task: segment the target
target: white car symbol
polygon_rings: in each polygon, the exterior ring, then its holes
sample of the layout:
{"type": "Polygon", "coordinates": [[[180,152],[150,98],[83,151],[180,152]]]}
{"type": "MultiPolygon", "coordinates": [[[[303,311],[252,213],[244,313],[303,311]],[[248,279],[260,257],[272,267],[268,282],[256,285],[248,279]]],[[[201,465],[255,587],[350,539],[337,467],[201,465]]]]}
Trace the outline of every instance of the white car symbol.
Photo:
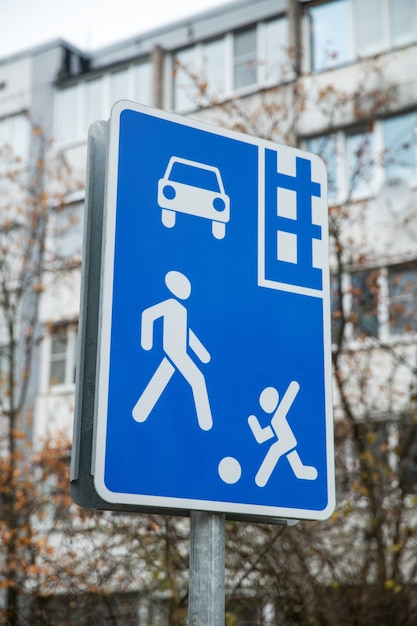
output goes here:
{"type": "Polygon", "coordinates": [[[218,240],[225,237],[226,224],[230,218],[230,197],[225,193],[219,169],[216,167],[175,156],[170,159],[164,175],[158,182],[158,203],[162,210],[162,222],[166,227],[171,228],[175,225],[176,217],[176,212],[202,217],[212,221],[212,233],[218,240]]]}

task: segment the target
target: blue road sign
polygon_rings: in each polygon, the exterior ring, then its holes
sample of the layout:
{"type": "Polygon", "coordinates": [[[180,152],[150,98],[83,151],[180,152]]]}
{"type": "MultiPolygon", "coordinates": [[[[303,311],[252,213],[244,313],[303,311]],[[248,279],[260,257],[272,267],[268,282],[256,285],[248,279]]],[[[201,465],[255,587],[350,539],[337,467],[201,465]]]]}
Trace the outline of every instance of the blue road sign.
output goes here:
{"type": "Polygon", "coordinates": [[[325,519],[334,509],[334,474],[331,393],[331,361],[326,170],[320,159],[309,153],[128,102],[118,102],[113,109],[111,120],[105,223],[105,239],[99,357],[98,397],[93,468],[96,492],[108,503],[291,518],[325,519]]]}

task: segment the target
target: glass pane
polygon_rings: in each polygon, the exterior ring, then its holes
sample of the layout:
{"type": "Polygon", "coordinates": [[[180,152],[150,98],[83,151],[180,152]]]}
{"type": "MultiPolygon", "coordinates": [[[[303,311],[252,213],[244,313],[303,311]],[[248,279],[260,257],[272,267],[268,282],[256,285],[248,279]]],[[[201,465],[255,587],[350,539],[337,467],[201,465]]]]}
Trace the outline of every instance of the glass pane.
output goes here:
{"type": "Polygon", "coordinates": [[[417,16],[416,2],[412,0],[390,0],[390,24],[392,41],[393,45],[398,46],[406,44],[416,40],[417,38],[416,26],[417,16]]]}
{"type": "Polygon", "coordinates": [[[2,118],[4,119],[0,119],[0,149],[2,149],[8,144],[10,144],[9,134],[8,133],[7,118],[2,118]]]}
{"type": "Polygon", "coordinates": [[[94,121],[101,120],[103,115],[102,110],[103,109],[102,104],[103,99],[102,92],[102,77],[85,83],[86,94],[85,125],[84,132],[87,133],[88,128],[94,121]]]}
{"type": "Polygon", "coordinates": [[[8,378],[8,360],[6,351],[3,347],[0,351],[0,404],[4,401],[7,396],[8,378]]]}
{"type": "Polygon", "coordinates": [[[308,142],[308,150],[317,155],[323,160],[326,166],[328,179],[328,197],[330,201],[335,199],[338,191],[337,170],[337,134],[330,134],[324,136],[311,139],[308,142]]]}
{"type": "Polygon", "coordinates": [[[377,337],[378,335],[378,279],[379,274],[377,270],[366,270],[352,273],[351,278],[351,295],[352,299],[351,312],[351,318],[353,326],[353,333],[356,338],[364,335],[368,336],[377,337]]]}
{"type": "Polygon", "coordinates": [[[371,132],[359,130],[346,135],[346,158],[348,191],[349,195],[365,191],[373,173],[373,137],[371,132]]]}
{"type": "Polygon", "coordinates": [[[63,142],[73,141],[79,138],[78,119],[79,112],[78,107],[78,92],[79,86],[75,85],[64,90],[59,93],[60,103],[60,126],[57,130],[57,134],[63,142]]]}
{"type": "Polygon", "coordinates": [[[417,494],[417,430],[415,424],[414,423],[407,425],[403,425],[400,431],[398,452],[400,461],[399,473],[400,477],[400,486],[404,493],[417,494]]]}
{"type": "Polygon", "coordinates": [[[234,53],[235,59],[244,56],[250,56],[253,58],[256,52],[256,28],[252,28],[247,30],[235,33],[234,40],[234,53]]]}
{"type": "Polygon", "coordinates": [[[66,366],[68,347],[68,337],[67,326],[62,325],[56,330],[56,334],[53,335],[51,339],[50,368],[50,385],[66,384],[66,366]]]}
{"type": "Polygon", "coordinates": [[[65,357],[61,359],[55,359],[51,361],[50,370],[50,386],[56,385],[65,384],[66,380],[65,378],[66,370],[66,364],[65,357]]]}
{"type": "Polygon", "coordinates": [[[266,60],[266,70],[265,74],[267,82],[274,82],[281,79],[287,72],[289,68],[288,47],[288,23],[287,19],[279,19],[266,23],[265,28],[266,60]]]}
{"type": "Polygon", "coordinates": [[[26,160],[29,154],[31,131],[30,125],[28,119],[23,115],[17,115],[10,118],[11,126],[11,137],[16,157],[17,156],[26,160]]]}
{"type": "Polygon", "coordinates": [[[384,158],[386,178],[400,177],[406,180],[410,180],[416,177],[416,138],[417,116],[414,112],[406,115],[393,118],[383,121],[384,158]]]}
{"type": "Polygon", "coordinates": [[[221,96],[225,91],[225,51],[225,42],[223,38],[204,45],[203,54],[203,72],[204,80],[207,84],[207,89],[209,96],[221,96]]]}
{"type": "Polygon", "coordinates": [[[347,0],[337,0],[325,4],[311,8],[309,12],[311,23],[312,57],[313,69],[317,71],[336,66],[353,59],[352,53],[350,19],[350,5],[347,0]]]}
{"type": "Polygon", "coordinates": [[[7,117],[0,121],[0,162],[4,157],[6,162],[12,166],[16,166],[18,161],[27,161],[30,147],[31,131],[31,127],[29,121],[25,115],[21,114],[7,117]]]}
{"type": "Polygon", "coordinates": [[[10,142],[9,142],[7,130],[6,119],[0,119],[0,174],[2,174],[7,170],[7,166],[9,162],[9,156],[8,146],[10,146],[10,142]]]}
{"type": "Polygon", "coordinates": [[[357,39],[358,55],[369,55],[374,54],[380,51],[384,48],[383,21],[384,16],[383,5],[383,0],[366,0],[366,2],[360,1],[355,4],[356,12],[356,23],[357,39]]]}
{"type": "Polygon", "coordinates": [[[52,337],[51,348],[51,357],[58,357],[65,356],[67,348],[67,343],[66,332],[63,331],[58,334],[52,337]]]}
{"type": "Polygon", "coordinates": [[[389,267],[389,296],[390,304],[389,308],[390,324],[390,333],[397,334],[404,332],[417,332],[417,261],[389,267]]]}
{"type": "Polygon", "coordinates": [[[137,100],[143,104],[153,106],[152,84],[152,80],[151,65],[149,62],[143,62],[137,66],[138,84],[138,91],[137,100]]]}
{"type": "Polygon", "coordinates": [[[52,236],[53,238],[56,258],[64,259],[69,264],[81,261],[81,254],[83,231],[83,216],[84,218],[83,203],[79,204],[68,206],[58,212],[54,212],[53,229],[52,236]]]}
{"type": "Polygon", "coordinates": [[[195,105],[195,97],[198,91],[198,87],[192,75],[195,71],[195,48],[189,48],[176,53],[174,60],[174,83],[173,87],[174,103],[174,108],[179,109],[188,108],[195,105]]]}
{"type": "Polygon", "coordinates": [[[112,105],[119,100],[124,99],[128,99],[130,95],[129,92],[129,70],[127,67],[126,69],[110,74],[110,106],[114,106],[112,105]]]}
{"type": "Polygon", "coordinates": [[[330,283],[331,309],[331,334],[333,343],[338,343],[340,339],[340,335],[342,330],[342,320],[343,316],[342,303],[340,291],[340,277],[332,273],[330,283]]]}
{"type": "Polygon", "coordinates": [[[368,421],[358,424],[358,431],[359,437],[362,441],[363,449],[367,451],[369,462],[375,467],[379,466],[380,471],[377,475],[382,480],[385,474],[384,467],[389,462],[390,442],[390,424],[387,422],[368,421]]]}
{"type": "Polygon", "coordinates": [[[256,29],[254,28],[248,30],[236,33],[234,37],[234,87],[237,89],[256,84],[257,80],[257,66],[256,43],[256,29]]]}

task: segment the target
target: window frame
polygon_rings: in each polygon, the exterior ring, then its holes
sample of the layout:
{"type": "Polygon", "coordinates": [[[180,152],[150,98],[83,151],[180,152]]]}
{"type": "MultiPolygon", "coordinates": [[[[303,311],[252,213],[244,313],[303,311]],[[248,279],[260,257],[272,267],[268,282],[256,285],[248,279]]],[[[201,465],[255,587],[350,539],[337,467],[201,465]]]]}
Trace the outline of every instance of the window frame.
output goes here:
{"type": "MultiPolygon", "coordinates": [[[[337,205],[347,201],[356,201],[374,198],[382,183],[393,178],[400,179],[412,188],[417,188],[417,112],[410,110],[396,113],[376,120],[371,126],[367,123],[349,125],[343,128],[329,130],[322,134],[304,138],[304,148],[308,151],[318,155],[326,162],[327,143],[335,141],[335,145],[330,152],[334,157],[331,162],[332,174],[334,178],[335,188],[329,195],[329,202],[333,205],[337,205]],[[386,137],[384,131],[384,125],[396,120],[400,121],[409,117],[411,121],[411,134],[404,137],[404,143],[407,160],[410,164],[410,174],[402,176],[399,168],[390,173],[387,164],[389,157],[389,146],[385,145],[386,137]],[[349,139],[361,134],[369,138],[365,163],[369,165],[369,173],[365,173],[364,181],[360,181],[350,189],[349,144],[349,139]]],[[[393,148],[397,151],[397,146],[392,144],[393,148]]],[[[402,153],[399,151],[400,158],[402,153]]]]}
{"type": "Polygon", "coordinates": [[[394,178],[399,178],[403,180],[411,186],[417,186],[417,112],[412,110],[394,114],[383,118],[378,122],[379,130],[379,139],[381,147],[382,159],[381,167],[382,171],[382,177],[384,181],[394,178]],[[410,154],[414,147],[414,162],[411,167],[409,176],[403,174],[403,168],[396,165],[394,156],[394,163],[390,163],[390,155],[389,150],[400,151],[396,154],[402,155],[401,147],[391,141],[391,145],[387,145],[386,126],[397,121],[401,122],[401,120],[409,117],[414,119],[414,127],[412,127],[412,133],[409,137],[404,137],[402,144],[408,150],[407,142],[410,146],[410,154]]]}
{"type": "Polygon", "coordinates": [[[330,0],[326,2],[316,3],[306,7],[308,46],[310,52],[308,62],[308,70],[315,72],[324,72],[344,66],[365,58],[400,48],[417,42],[417,0],[407,0],[413,2],[414,18],[414,30],[410,29],[408,34],[394,33],[394,19],[395,3],[399,0],[379,0],[381,4],[381,22],[380,45],[376,44],[372,47],[366,46],[361,48],[358,36],[357,21],[359,17],[358,5],[361,0],[330,0]],[[316,64],[315,55],[315,32],[314,34],[312,12],[320,7],[338,3],[345,2],[347,9],[347,27],[346,40],[350,50],[347,55],[338,62],[336,58],[334,63],[324,63],[316,64]]]}
{"type": "Polygon", "coordinates": [[[82,197],[69,200],[62,206],[58,207],[52,207],[51,213],[48,222],[48,231],[47,235],[46,248],[50,254],[51,269],[70,269],[81,266],[83,243],[83,238],[85,211],[85,203],[83,193],[82,197]],[[63,217],[67,217],[67,224],[63,225],[60,223],[63,217]],[[76,239],[76,245],[70,240],[76,239]]]}
{"type": "MultiPolygon", "coordinates": [[[[269,77],[267,70],[269,61],[266,57],[267,50],[266,37],[268,25],[277,22],[281,22],[287,39],[283,44],[285,48],[289,48],[289,39],[288,18],[285,13],[281,13],[271,18],[248,24],[243,27],[203,41],[174,50],[170,54],[167,74],[172,76],[166,92],[166,106],[172,110],[185,113],[195,110],[199,104],[190,98],[190,102],[181,107],[176,104],[176,86],[175,81],[177,77],[176,60],[179,55],[187,50],[194,50],[194,66],[193,71],[204,79],[204,47],[216,41],[224,40],[225,73],[224,78],[224,88],[218,93],[213,94],[219,102],[226,100],[236,94],[243,95],[248,94],[268,86],[281,84],[292,78],[292,67],[289,61],[284,71],[277,72],[275,76],[269,77]],[[234,75],[235,63],[234,47],[235,43],[235,35],[254,29],[256,38],[255,47],[255,66],[256,80],[249,85],[235,87],[234,75]]],[[[280,51],[277,56],[281,56],[280,51]]]]}
{"type": "MultiPolygon", "coordinates": [[[[415,481],[410,481],[410,475],[417,471],[417,434],[412,414],[401,412],[396,414],[371,415],[356,422],[362,436],[369,441],[364,445],[373,453],[372,447],[381,449],[376,455],[376,463],[380,463],[392,472],[391,479],[393,481],[392,486],[400,486],[405,507],[414,507],[417,494],[417,472],[415,481]],[[411,437],[404,447],[404,437],[411,437]]],[[[352,439],[344,439],[344,449],[339,449],[344,457],[344,463],[349,475],[353,475],[359,468],[357,456],[352,445],[352,439]]],[[[351,497],[351,493],[345,483],[338,492],[341,500],[351,497]]],[[[361,496],[361,506],[366,506],[366,498],[361,496]]],[[[383,482],[388,479],[379,473],[383,482]]]]}
{"type": "MultiPolygon", "coordinates": [[[[362,348],[367,345],[372,346],[381,343],[390,344],[409,343],[411,337],[417,337],[417,309],[413,318],[415,329],[411,329],[404,326],[396,332],[392,331],[392,324],[390,318],[390,312],[392,297],[390,290],[390,271],[413,268],[415,273],[415,278],[412,282],[416,287],[417,294],[417,257],[411,259],[374,267],[353,268],[345,271],[338,277],[336,273],[332,273],[334,285],[338,280],[342,280],[342,303],[335,297],[331,297],[331,306],[332,328],[335,334],[339,331],[337,318],[334,314],[336,310],[341,310],[346,320],[345,336],[350,349],[362,348]],[[376,291],[374,304],[375,308],[376,328],[374,332],[356,332],[360,323],[355,324],[355,315],[361,318],[361,311],[359,306],[355,313],[354,306],[354,298],[352,276],[363,273],[375,274],[374,281],[376,291]],[[339,308],[334,310],[333,304],[339,308]]],[[[338,340],[332,342],[334,347],[338,344],[338,340]]],[[[368,324],[364,324],[365,331],[368,324]]],[[[365,309],[364,314],[368,314],[365,309]]]]}
{"type": "Polygon", "coordinates": [[[0,150],[6,152],[0,156],[0,172],[5,172],[10,169],[14,170],[23,168],[28,164],[30,155],[32,134],[31,124],[28,115],[27,111],[22,111],[0,117],[0,150]],[[17,148],[16,135],[20,135],[25,137],[24,141],[17,148]],[[21,126],[20,130],[16,133],[16,124],[21,126]]]}
{"type": "Polygon", "coordinates": [[[257,24],[245,27],[234,32],[233,37],[233,91],[238,93],[248,89],[252,89],[258,84],[259,64],[259,28],[257,24]],[[240,37],[247,35],[248,34],[253,34],[254,40],[254,46],[248,51],[241,52],[238,54],[236,48],[240,37]],[[244,71],[249,74],[254,74],[254,81],[237,85],[237,70],[242,67],[244,71]]]}
{"type": "Polygon", "coordinates": [[[61,394],[64,393],[73,392],[75,385],[75,377],[76,355],[77,338],[78,322],[74,320],[69,321],[62,321],[51,324],[50,328],[43,341],[43,361],[44,363],[41,389],[44,393],[49,392],[61,394]],[[60,354],[64,356],[64,380],[55,383],[51,380],[52,370],[52,363],[59,360],[53,358],[53,341],[59,332],[65,335],[65,343],[66,349],[60,354]]]}
{"type": "Polygon", "coordinates": [[[111,85],[112,76],[125,70],[128,72],[127,91],[124,96],[117,97],[117,99],[129,99],[149,105],[153,105],[152,78],[152,67],[151,58],[147,56],[134,62],[114,67],[96,74],[91,73],[80,77],[78,81],[72,81],[58,88],[55,94],[54,111],[54,134],[60,146],[68,146],[77,145],[86,141],[88,128],[92,120],[88,118],[88,101],[87,94],[90,83],[101,82],[102,95],[99,108],[97,112],[98,119],[108,119],[113,105],[111,85]],[[70,107],[72,115],[68,115],[68,119],[73,120],[72,132],[68,133],[65,124],[66,93],[74,89],[74,101],[70,107]],[[141,96],[140,81],[140,69],[144,66],[149,66],[149,84],[141,96]]]}

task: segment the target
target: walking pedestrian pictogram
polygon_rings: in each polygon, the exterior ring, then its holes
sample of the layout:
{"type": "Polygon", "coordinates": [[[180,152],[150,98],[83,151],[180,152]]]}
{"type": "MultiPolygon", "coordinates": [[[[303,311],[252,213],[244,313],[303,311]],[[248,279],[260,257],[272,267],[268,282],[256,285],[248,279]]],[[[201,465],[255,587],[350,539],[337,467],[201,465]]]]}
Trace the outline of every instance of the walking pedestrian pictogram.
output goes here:
{"type": "Polygon", "coordinates": [[[177,299],[171,298],[156,304],[144,310],[142,315],[141,338],[141,345],[144,350],[151,350],[153,346],[153,326],[156,319],[163,318],[163,350],[165,355],[132,411],[132,415],[137,422],[143,422],[148,418],[154,407],[176,370],[181,373],[192,389],[199,427],[203,430],[210,430],[213,424],[209,400],[204,376],[196,364],[188,354],[189,347],[202,363],[208,363],[211,355],[188,325],[187,310],[178,300],[187,300],[191,293],[191,284],[187,277],[178,271],[171,271],[166,274],[165,281],[167,288],[177,299]]]}

